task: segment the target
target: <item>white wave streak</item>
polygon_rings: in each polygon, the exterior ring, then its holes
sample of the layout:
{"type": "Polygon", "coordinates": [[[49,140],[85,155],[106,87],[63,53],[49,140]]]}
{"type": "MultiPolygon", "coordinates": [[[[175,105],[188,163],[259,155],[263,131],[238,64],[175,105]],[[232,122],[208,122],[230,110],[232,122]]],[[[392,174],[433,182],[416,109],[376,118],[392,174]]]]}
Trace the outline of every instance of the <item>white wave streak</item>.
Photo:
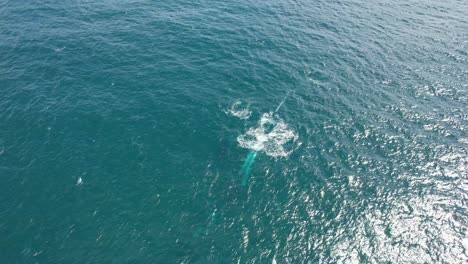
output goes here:
{"type": "Polygon", "coordinates": [[[271,113],[265,113],[261,118],[256,128],[250,128],[245,134],[238,136],[237,140],[241,147],[257,151],[261,151],[272,157],[287,157],[294,149],[294,144],[288,144],[290,143],[294,143],[298,137],[294,132],[294,130],[288,128],[287,124],[282,120],[271,113]],[[290,146],[287,151],[286,145],[290,146]]]}
{"type": "Polygon", "coordinates": [[[231,109],[225,110],[225,113],[239,118],[244,120],[248,119],[251,115],[251,111],[249,109],[249,105],[239,100],[235,101],[230,108],[231,109]]]}

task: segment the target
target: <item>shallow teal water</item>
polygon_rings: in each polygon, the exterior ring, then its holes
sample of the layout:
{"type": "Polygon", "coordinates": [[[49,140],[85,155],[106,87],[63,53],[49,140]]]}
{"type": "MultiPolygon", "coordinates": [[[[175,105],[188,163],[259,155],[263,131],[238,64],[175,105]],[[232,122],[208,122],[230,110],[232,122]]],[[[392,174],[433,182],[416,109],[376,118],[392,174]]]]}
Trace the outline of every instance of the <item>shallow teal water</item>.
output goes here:
{"type": "Polygon", "coordinates": [[[4,1],[0,3],[0,253],[2,263],[461,263],[468,261],[467,247],[468,143],[467,4],[462,1],[342,1],[167,1],[102,1],[4,1]],[[243,164],[250,151],[256,152],[246,187],[241,185],[243,164]],[[276,114],[272,114],[288,92],[288,97],[276,114]]]}

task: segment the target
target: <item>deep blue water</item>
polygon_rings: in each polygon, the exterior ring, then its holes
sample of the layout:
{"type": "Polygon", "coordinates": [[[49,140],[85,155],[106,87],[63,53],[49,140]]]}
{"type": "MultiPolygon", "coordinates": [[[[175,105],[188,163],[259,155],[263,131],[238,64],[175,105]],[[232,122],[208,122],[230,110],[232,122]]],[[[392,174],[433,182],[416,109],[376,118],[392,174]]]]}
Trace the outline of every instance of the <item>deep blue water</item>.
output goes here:
{"type": "Polygon", "coordinates": [[[0,259],[2,263],[467,263],[468,181],[468,4],[464,1],[360,1],[290,0],[190,1],[110,0],[96,1],[0,1],[0,259]],[[250,153],[256,153],[246,186],[241,186],[243,163],[250,153]]]}

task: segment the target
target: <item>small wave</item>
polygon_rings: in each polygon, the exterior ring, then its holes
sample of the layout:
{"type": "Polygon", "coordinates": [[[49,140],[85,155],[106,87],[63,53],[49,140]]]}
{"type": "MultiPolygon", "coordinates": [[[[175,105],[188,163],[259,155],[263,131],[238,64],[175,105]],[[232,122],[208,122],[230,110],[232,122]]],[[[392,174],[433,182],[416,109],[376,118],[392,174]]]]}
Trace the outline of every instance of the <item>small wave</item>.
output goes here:
{"type": "Polygon", "coordinates": [[[225,110],[225,113],[239,118],[244,120],[248,119],[251,115],[252,112],[249,109],[249,105],[239,100],[235,101],[230,108],[231,109],[225,110]]]}
{"type": "Polygon", "coordinates": [[[256,151],[261,151],[272,157],[288,157],[297,147],[294,146],[298,137],[293,130],[288,128],[287,124],[283,120],[271,113],[264,113],[260,119],[256,128],[251,128],[244,134],[237,137],[237,140],[241,147],[256,151]]]}

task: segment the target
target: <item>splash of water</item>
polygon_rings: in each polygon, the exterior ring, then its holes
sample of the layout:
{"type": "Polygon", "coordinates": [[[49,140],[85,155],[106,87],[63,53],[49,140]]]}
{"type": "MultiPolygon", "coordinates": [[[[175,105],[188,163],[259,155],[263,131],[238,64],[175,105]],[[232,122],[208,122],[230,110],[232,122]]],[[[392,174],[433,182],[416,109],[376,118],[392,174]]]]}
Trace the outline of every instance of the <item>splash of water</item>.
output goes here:
{"type": "Polygon", "coordinates": [[[251,115],[252,113],[249,109],[249,105],[244,102],[237,100],[237,101],[233,103],[229,109],[225,110],[225,113],[239,118],[243,120],[244,120],[248,119],[251,115]]]}
{"type": "Polygon", "coordinates": [[[298,138],[298,137],[294,130],[289,128],[285,122],[275,114],[270,112],[262,115],[257,127],[251,128],[244,134],[237,137],[237,141],[241,147],[249,149],[253,151],[262,152],[272,157],[288,157],[295,149],[294,144],[298,138]]]}

